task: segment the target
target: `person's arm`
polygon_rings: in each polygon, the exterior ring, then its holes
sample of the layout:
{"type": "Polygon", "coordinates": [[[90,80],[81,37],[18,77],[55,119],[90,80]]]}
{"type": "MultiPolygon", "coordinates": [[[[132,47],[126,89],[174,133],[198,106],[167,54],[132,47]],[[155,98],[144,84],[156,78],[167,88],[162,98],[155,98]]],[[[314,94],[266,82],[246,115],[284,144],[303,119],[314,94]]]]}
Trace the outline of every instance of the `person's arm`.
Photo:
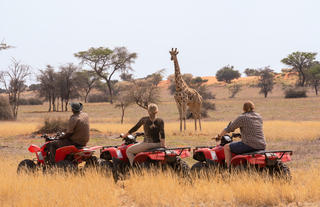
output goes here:
{"type": "Polygon", "coordinates": [[[68,123],[68,126],[66,134],[58,138],[61,139],[67,139],[71,137],[74,133],[74,129],[76,125],[78,120],[75,119],[71,116],[68,123]]]}
{"type": "Polygon", "coordinates": [[[242,117],[240,116],[232,122],[224,129],[215,137],[213,137],[217,140],[221,139],[221,137],[222,137],[226,134],[232,132],[236,129],[241,127],[242,125],[242,117]]]}
{"type": "Polygon", "coordinates": [[[160,135],[160,141],[161,147],[164,147],[165,149],[165,135],[164,128],[164,124],[163,120],[161,120],[160,125],[160,133],[159,131],[160,135]]]}
{"type": "Polygon", "coordinates": [[[124,136],[125,137],[126,137],[130,134],[131,134],[136,131],[142,126],[144,122],[144,118],[141,118],[136,125],[129,130],[124,136]]]}

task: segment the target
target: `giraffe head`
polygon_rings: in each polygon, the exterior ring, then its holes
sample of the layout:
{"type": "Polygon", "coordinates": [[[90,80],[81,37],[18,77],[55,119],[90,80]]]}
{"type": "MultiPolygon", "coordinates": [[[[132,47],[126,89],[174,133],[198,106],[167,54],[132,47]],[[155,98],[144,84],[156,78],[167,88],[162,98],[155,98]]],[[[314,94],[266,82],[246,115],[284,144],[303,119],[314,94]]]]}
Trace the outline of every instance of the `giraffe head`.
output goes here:
{"type": "Polygon", "coordinates": [[[174,49],[173,47],[170,52],[169,50],[169,52],[171,56],[171,60],[175,60],[172,58],[176,57],[176,56],[179,52],[178,53],[177,48],[174,49]]]}

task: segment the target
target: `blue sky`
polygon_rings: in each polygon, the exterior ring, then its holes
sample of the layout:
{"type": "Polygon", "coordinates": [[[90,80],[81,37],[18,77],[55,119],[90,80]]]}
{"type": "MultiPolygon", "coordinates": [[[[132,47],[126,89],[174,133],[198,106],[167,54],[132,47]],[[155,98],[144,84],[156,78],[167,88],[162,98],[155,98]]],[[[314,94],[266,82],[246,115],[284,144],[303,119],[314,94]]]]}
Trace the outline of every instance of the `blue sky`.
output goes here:
{"type": "Polygon", "coordinates": [[[320,29],[319,25],[320,15],[320,1],[314,0],[270,0],[266,1],[258,0],[227,0],[223,1],[209,0],[163,0],[159,1],[143,0],[120,0],[116,1],[102,0],[56,0],[52,1],[38,0],[19,1],[15,0],[0,0],[0,39],[17,47],[0,52],[0,70],[7,69],[12,57],[32,66],[35,75],[38,69],[43,69],[45,65],[50,64],[56,67],[69,62],[79,63],[73,54],[79,51],[101,46],[112,48],[119,46],[126,46],[130,52],[138,52],[138,58],[133,66],[135,77],[143,77],[160,69],[166,68],[166,75],[172,74],[174,70],[168,51],[173,47],[177,47],[180,52],[178,57],[182,73],[191,73],[196,76],[214,76],[217,70],[228,64],[243,72],[245,68],[256,68],[268,66],[279,72],[285,66],[279,61],[292,52],[297,51],[320,52],[320,29]]]}

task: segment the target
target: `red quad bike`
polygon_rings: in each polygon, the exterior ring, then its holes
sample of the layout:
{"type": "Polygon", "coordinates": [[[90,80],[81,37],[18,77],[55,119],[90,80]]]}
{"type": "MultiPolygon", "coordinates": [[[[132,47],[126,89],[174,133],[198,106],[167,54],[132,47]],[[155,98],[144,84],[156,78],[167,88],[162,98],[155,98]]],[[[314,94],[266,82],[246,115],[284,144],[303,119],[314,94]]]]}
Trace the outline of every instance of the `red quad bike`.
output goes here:
{"type": "MultiPolygon", "coordinates": [[[[254,169],[258,171],[267,171],[271,176],[275,176],[281,178],[287,179],[291,179],[290,169],[283,163],[291,161],[292,151],[288,150],[282,150],[268,151],[261,150],[248,153],[240,154],[232,154],[231,167],[237,169],[254,169]]],[[[193,151],[193,158],[198,161],[198,162],[193,165],[191,169],[191,173],[200,175],[202,173],[206,174],[212,172],[216,170],[220,171],[226,169],[225,160],[224,149],[224,145],[232,142],[234,137],[241,137],[241,134],[232,133],[234,134],[230,135],[226,135],[222,137],[221,142],[218,146],[197,146],[193,151]]]]}
{"type": "MultiPolygon", "coordinates": [[[[164,169],[171,168],[180,175],[185,177],[190,175],[189,174],[190,169],[186,162],[182,159],[190,156],[191,147],[182,147],[180,148],[155,148],[142,152],[138,153],[135,157],[134,162],[134,169],[138,169],[144,168],[148,169],[153,168],[159,168],[164,169]]],[[[102,149],[100,158],[104,159],[111,163],[112,163],[112,171],[113,177],[116,183],[120,179],[124,179],[126,175],[128,175],[131,167],[126,153],[127,148],[132,145],[137,143],[136,138],[145,134],[143,133],[136,133],[136,134],[125,137],[120,136],[124,142],[121,146],[113,146],[102,149]]]]}
{"type": "Polygon", "coordinates": [[[55,161],[55,165],[49,164],[47,155],[48,155],[47,145],[48,143],[59,139],[59,137],[64,134],[57,133],[55,137],[51,137],[47,135],[43,135],[40,137],[44,138],[46,142],[41,146],[34,145],[34,144],[30,145],[28,149],[31,153],[35,153],[36,157],[34,160],[26,159],[20,162],[17,169],[17,173],[26,172],[35,172],[37,169],[42,168],[44,172],[49,168],[54,166],[55,167],[60,168],[66,171],[75,171],[78,169],[78,165],[82,162],[86,162],[84,167],[89,167],[98,165],[97,157],[93,156],[94,152],[102,146],[96,146],[88,148],[86,147],[82,147],[80,148],[73,145],[63,147],[56,149],[55,161]]]}

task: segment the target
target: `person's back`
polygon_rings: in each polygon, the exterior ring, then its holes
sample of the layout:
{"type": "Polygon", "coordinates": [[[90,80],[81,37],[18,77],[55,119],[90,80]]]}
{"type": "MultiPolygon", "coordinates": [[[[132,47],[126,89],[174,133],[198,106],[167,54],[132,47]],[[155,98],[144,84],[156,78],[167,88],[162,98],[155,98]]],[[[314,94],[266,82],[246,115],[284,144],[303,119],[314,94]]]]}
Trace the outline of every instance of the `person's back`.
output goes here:
{"type": "Polygon", "coordinates": [[[231,132],[235,130],[236,128],[240,128],[242,142],[246,144],[255,149],[265,149],[266,145],[263,130],[263,121],[261,116],[257,113],[253,111],[249,111],[251,112],[246,112],[242,114],[226,128],[226,132],[231,132]]]}
{"type": "Polygon", "coordinates": [[[83,112],[80,111],[79,113],[74,113],[70,118],[69,122],[68,129],[67,133],[72,133],[72,135],[70,138],[70,140],[79,145],[85,146],[88,143],[89,139],[89,118],[87,114],[83,112]]]}

